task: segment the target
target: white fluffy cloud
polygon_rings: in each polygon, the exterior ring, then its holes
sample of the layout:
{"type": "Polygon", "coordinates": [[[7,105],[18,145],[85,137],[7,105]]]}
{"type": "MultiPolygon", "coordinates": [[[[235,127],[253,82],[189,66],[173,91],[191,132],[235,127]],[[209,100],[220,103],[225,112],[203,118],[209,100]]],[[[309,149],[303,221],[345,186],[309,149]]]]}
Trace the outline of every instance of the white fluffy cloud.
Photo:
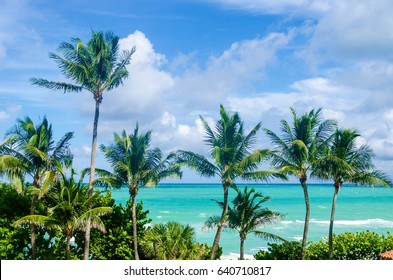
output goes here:
{"type": "Polygon", "coordinates": [[[129,78],[125,80],[124,85],[115,90],[105,99],[105,103],[102,107],[102,111],[105,118],[116,119],[138,119],[142,116],[148,120],[159,115],[155,113],[159,111],[164,99],[174,85],[174,82],[170,74],[160,69],[166,62],[165,56],[156,52],[155,51],[151,42],[141,31],[135,31],[134,33],[125,38],[120,41],[120,48],[124,50],[129,50],[135,47],[137,51],[133,54],[131,63],[128,67],[129,74],[129,78]]]}
{"type": "Polygon", "coordinates": [[[372,1],[360,0],[352,0],[344,1],[336,0],[330,2],[330,7],[324,15],[320,19],[316,26],[314,34],[310,44],[311,48],[317,52],[322,60],[330,59],[341,60],[375,59],[376,58],[381,59],[391,56],[391,47],[393,44],[393,38],[390,27],[393,25],[393,3],[388,0],[372,1]]]}
{"type": "Polygon", "coordinates": [[[5,104],[1,106],[0,107],[0,122],[7,121],[11,119],[14,119],[20,111],[22,107],[20,106],[22,105],[10,104],[5,104]]]}
{"type": "Polygon", "coordinates": [[[3,121],[8,120],[10,116],[9,115],[8,113],[4,111],[0,111],[0,122],[3,121]]]}
{"type": "Polygon", "coordinates": [[[266,78],[265,74],[266,68],[276,60],[277,52],[291,41],[292,34],[272,33],[262,38],[257,38],[234,43],[226,50],[217,56],[211,56],[204,69],[195,69],[185,72],[185,75],[177,77],[175,89],[183,105],[192,111],[197,111],[206,110],[210,111],[217,110],[219,104],[225,102],[228,97],[232,95],[241,95],[247,91],[255,81],[260,81],[266,78]]]}

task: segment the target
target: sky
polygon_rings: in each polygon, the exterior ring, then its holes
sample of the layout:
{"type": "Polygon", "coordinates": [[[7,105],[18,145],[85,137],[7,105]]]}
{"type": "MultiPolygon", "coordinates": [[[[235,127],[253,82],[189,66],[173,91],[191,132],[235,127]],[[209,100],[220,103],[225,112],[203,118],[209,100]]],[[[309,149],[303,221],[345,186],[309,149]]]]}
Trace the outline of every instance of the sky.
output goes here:
{"type": "MultiPolygon", "coordinates": [[[[36,77],[59,81],[66,81],[54,61],[49,58],[48,53],[57,51],[59,44],[76,37],[87,43],[93,31],[111,31],[120,37],[121,49],[128,50],[135,46],[136,50],[128,67],[129,77],[122,86],[104,95],[98,129],[98,143],[107,145],[112,142],[114,132],[133,131],[137,122],[143,131],[152,130],[152,146],[161,148],[164,154],[180,149],[206,154],[208,149],[203,143],[204,131],[199,119],[200,115],[212,122],[219,118],[220,103],[230,112],[238,112],[249,130],[261,121],[263,127],[279,133],[279,122],[283,119],[291,120],[290,106],[300,114],[321,107],[323,118],[337,120],[339,127],[357,129],[362,136],[358,144],[368,144],[375,152],[374,164],[393,178],[393,32],[393,2],[389,0],[370,1],[362,0],[331,0],[327,1],[309,0],[127,0],[67,0],[61,1],[39,0],[0,0],[0,137],[15,124],[17,120],[28,116],[38,123],[45,115],[52,124],[56,140],[69,130],[74,132],[71,147],[74,157],[74,166],[78,170],[89,166],[94,105],[92,94],[88,92],[65,94],[32,86],[28,79],[36,77]]],[[[205,182],[199,175],[186,169],[182,182],[205,182]]],[[[255,148],[270,148],[269,140],[261,129],[255,148]]],[[[109,168],[102,153],[97,153],[97,167],[109,168]]]]}

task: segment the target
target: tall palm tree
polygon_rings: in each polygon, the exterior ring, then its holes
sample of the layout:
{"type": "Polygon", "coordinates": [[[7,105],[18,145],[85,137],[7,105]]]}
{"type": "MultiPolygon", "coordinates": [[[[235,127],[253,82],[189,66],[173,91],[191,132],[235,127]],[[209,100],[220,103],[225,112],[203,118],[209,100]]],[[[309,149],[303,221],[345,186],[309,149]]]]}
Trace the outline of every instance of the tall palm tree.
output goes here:
{"type": "MultiPolygon", "coordinates": [[[[1,149],[0,161],[1,173],[9,176],[11,180],[18,181],[18,186],[23,187],[22,182],[28,177],[33,180],[32,186],[27,190],[31,196],[31,204],[30,215],[35,214],[37,200],[43,197],[50,187],[63,171],[63,167],[69,166],[72,161],[72,155],[68,145],[73,136],[72,132],[66,133],[56,144],[53,137],[53,130],[46,117],[36,126],[28,116],[23,120],[18,120],[16,125],[9,130],[6,134],[6,140],[1,149]]],[[[33,224],[30,228],[30,234],[32,250],[32,259],[36,259],[36,230],[33,224]]],[[[21,187],[18,191],[22,192],[21,187]]]]}
{"type": "Polygon", "coordinates": [[[87,221],[91,221],[91,226],[105,233],[105,226],[99,217],[112,211],[111,207],[92,207],[99,194],[98,191],[91,196],[89,196],[87,190],[83,187],[81,183],[75,183],[72,171],[72,175],[69,179],[64,177],[60,184],[60,190],[54,194],[55,206],[48,210],[48,215],[29,215],[22,218],[15,222],[15,225],[30,224],[41,226],[49,230],[53,229],[62,231],[66,237],[66,259],[71,260],[71,239],[77,230],[85,230],[87,221]]]}
{"type": "Polygon", "coordinates": [[[272,164],[281,172],[295,176],[298,178],[303,190],[306,209],[304,228],[303,234],[301,259],[304,259],[307,242],[307,238],[310,215],[310,207],[307,184],[307,180],[313,169],[313,165],[324,145],[327,145],[329,138],[332,134],[336,124],[331,120],[321,120],[321,109],[311,111],[300,116],[298,116],[293,108],[291,108],[293,119],[292,127],[286,120],[281,120],[281,130],[282,136],[280,137],[275,133],[267,128],[265,130],[276,150],[272,158],[272,164]]]}
{"type": "Polygon", "coordinates": [[[236,178],[241,178],[247,180],[266,180],[272,177],[287,178],[283,175],[275,172],[258,170],[259,164],[268,157],[269,153],[267,150],[251,150],[256,141],[256,134],[262,125],[259,122],[247,135],[244,130],[244,125],[238,113],[228,114],[222,104],[220,107],[220,114],[221,118],[215,124],[214,130],[212,129],[206,120],[200,115],[206,134],[205,143],[210,147],[209,154],[213,161],[211,163],[205,156],[188,151],[182,150],[178,151],[178,163],[185,165],[199,172],[202,176],[211,177],[218,176],[221,180],[223,191],[223,209],[214,240],[212,249],[211,260],[215,259],[218,248],[221,235],[228,209],[228,196],[229,188],[236,178]]]}
{"type": "MultiPolygon", "coordinates": [[[[280,241],[285,241],[285,239],[271,233],[259,230],[259,228],[279,221],[282,215],[267,208],[263,208],[262,204],[270,200],[270,197],[264,196],[260,192],[256,192],[254,188],[249,191],[247,185],[242,192],[235,186],[233,186],[237,194],[232,202],[233,206],[228,208],[226,227],[235,230],[239,233],[240,241],[240,260],[244,260],[244,244],[248,234],[253,233],[257,236],[267,240],[280,241]]],[[[216,226],[220,219],[218,216],[213,216],[208,219],[205,224],[208,228],[212,228],[216,226]]],[[[222,201],[217,203],[222,207],[224,207],[222,201]]]]}
{"type": "Polygon", "coordinates": [[[177,222],[169,222],[165,224],[157,224],[147,231],[142,242],[142,249],[144,253],[152,259],[165,260],[173,260],[200,259],[204,252],[203,246],[195,242],[195,230],[188,225],[183,225],[177,222]]]}
{"type": "Polygon", "coordinates": [[[121,135],[114,133],[114,143],[108,146],[102,145],[99,147],[104,153],[114,172],[112,173],[97,168],[97,174],[103,176],[96,181],[104,182],[115,187],[127,186],[130,194],[132,206],[133,242],[135,259],[139,260],[137,235],[136,198],[140,188],[144,186],[156,186],[162,179],[170,177],[181,177],[180,167],[173,164],[174,153],[164,159],[160,148],[149,149],[151,138],[151,131],[140,134],[138,124],[133,133],[129,136],[124,130],[121,135]]]}
{"type": "Polygon", "coordinates": [[[377,185],[389,187],[391,183],[387,175],[380,171],[374,170],[374,166],[372,162],[373,152],[371,148],[366,145],[357,146],[357,140],[361,136],[356,130],[344,129],[337,129],[333,135],[331,144],[325,150],[325,152],[320,159],[316,161],[313,173],[314,176],[325,179],[329,179],[334,181],[334,193],[333,197],[329,229],[329,259],[333,259],[333,228],[336,204],[339,190],[342,188],[344,182],[355,183],[363,185],[377,185]]]}
{"type": "MultiPolygon", "coordinates": [[[[130,62],[132,54],[135,52],[135,48],[128,51],[119,52],[119,37],[110,32],[105,33],[101,32],[93,32],[90,40],[85,44],[78,38],[72,38],[70,42],[62,42],[59,47],[59,51],[62,55],[50,53],[49,57],[55,60],[65,77],[74,83],[59,82],[51,81],[40,78],[32,78],[31,82],[35,85],[55,90],[61,90],[65,92],[76,92],[87,91],[92,93],[95,104],[95,112],[93,126],[91,156],[89,186],[89,195],[93,194],[93,187],[92,183],[94,179],[97,142],[97,131],[100,105],[103,99],[104,92],[109,91],[121,85],[128,76],[128,72],[126,67],[130,62]]],[[[88,222],[86,232],[84,256],[88,260],[90,239],[90,226],[88,222]]]]}

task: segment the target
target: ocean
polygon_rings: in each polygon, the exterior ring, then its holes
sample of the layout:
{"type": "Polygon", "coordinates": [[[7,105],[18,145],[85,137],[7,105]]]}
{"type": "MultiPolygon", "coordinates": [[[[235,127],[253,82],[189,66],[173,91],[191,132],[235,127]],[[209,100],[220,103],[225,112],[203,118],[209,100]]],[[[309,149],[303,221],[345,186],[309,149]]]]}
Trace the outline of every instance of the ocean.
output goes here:
{"type": "MultiPolygon", "coordinates": [[[[170,221],[175,221],[192,226],[196,230],[196,242],[212,244],[216,230],[205,230],[204,225],[205,220],[212,215],[221,215],[221,210],[213,200],[222,201],[222,187],[218,184],[161,184],[154,188],[142,188],[138,194],[137,201],[143,201],[145,210],[150,210],[148,217],[152,219],[151,224],[162,223],[170,221]]],[[[339,192],[337,202],[334,229],[334,233],[356,232],[368,230],[383,234],[393,231],[393,188],[376,188],[353,186],[348,185],[343,187],[339,192]]],[[[249,188],[253,187],[264,195],[272,198],[262,205],[272,210],[284,214],[284,218],[279,222],[265,227],[260,230],[276,234],[290,241],[301,240],[303,232],[305,209],[303,193],[300,184],[248,184],[249,188]]],[[[309,184],[309,194],[311,209],[311,214],[308,237],[308,241],[318,241],[328,236],[328,232],[332,198],[334,189],[332,185],[326,184],[309,184]]],[[[240,243],[238,233],[230,230],[224,230],[220,242],[223,249],[223,256],[229,258],[238,256],[240,243]]],[[[268,248],[267,241],[250,234],[245,242],[245,254],[251,256],[260,250],[268,248]]],[[[127,187],[112,191],[112,195],[117,204],[125,204],[129,195],[127,187]]],[[[235,195],[235,191],[230,188],[230,202],[235,195]]],[[[245,184],[238,184],[239,188],[244,188],[245,184]]]]}

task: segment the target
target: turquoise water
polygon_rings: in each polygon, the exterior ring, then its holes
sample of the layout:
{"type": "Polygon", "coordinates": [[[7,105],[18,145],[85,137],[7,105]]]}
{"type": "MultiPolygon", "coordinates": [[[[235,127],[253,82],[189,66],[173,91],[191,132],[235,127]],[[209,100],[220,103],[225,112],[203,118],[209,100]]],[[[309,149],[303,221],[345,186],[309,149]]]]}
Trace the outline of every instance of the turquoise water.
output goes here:
{"type": "MultiPolygon", "coordinates": [[[[145,210],[150,210],[149,217],[153,220],[151,224],[173,221],[191,225],[196,230],[196,238],[198,242],[212,244],[215,231],[204,230],[204,222],[210,215],[220,215],[221,210],[213,200],[222,200],[222,185],[208,184],[162,184],[155,188],[142,188],[138,194],[137,201],[143,200],[145,210]]],[[[348,231],[353,232],[368,230],[386,234],[387,231],[393,232],[393,189],[345,186],[339,191],[336,210],[334,232],[339,233],[348,231]]],[[[276,234],[290,241],[302,239],[305,210],[303,192],[299,184],[256,184],[251,186],[264,195],[272,198],[264,205],[272,210],[285,214],[285,218],[280,222],[264,227],[263,230],[276,234]]],[[[311,215],[308,238],[309,241],[318,241],[327,236],[328,232],[332,198],[334,189],[331,185],[309,185],[309,195],[311,207],[311,215]]],[[[237,233],[228,230],[223,233],[220,244],[223,248],[223,255],[236,255],[239,251],[239,239],[237,233]]],[[[247,238],[245,245],[245,253],[251,255],[262,249],[267,248],[267,242],[250,234],[247,238]]],[[[112,191],[113,197],[118,204],[125,204],[129,194],[127,188],[112,191]]],[[[230,189],[230,196],[232,199],[236,192],[230,189]]]]}

